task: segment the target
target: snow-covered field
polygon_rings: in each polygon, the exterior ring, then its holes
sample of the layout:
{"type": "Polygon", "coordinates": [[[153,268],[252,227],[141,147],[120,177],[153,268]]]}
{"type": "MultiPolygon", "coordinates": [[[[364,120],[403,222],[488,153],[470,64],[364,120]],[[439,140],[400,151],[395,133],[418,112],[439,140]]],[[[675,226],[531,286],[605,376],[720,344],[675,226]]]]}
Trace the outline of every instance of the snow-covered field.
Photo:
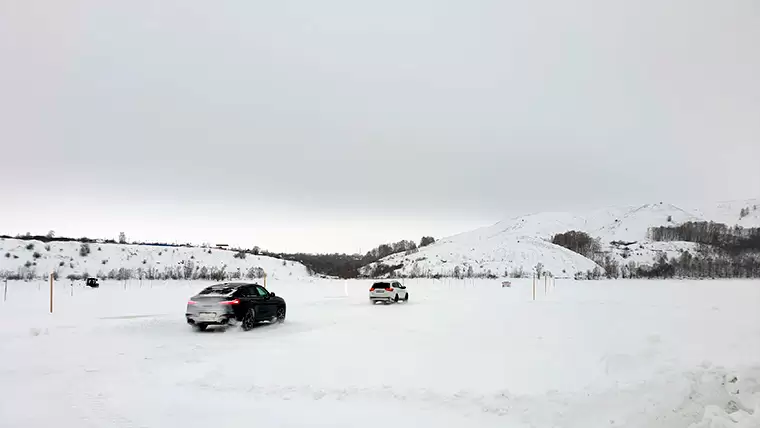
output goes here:
{"type": "Polygon", "coordinates": [[[536,302],[531,299],[531,280],[515,280],[512,288],[501,288],[500,281],[406,280],[411,299],[407,304],[371,306],[367,300],[368,281],[271,280],[268,287],[288,301],[288,320],[282,325],[263,325],[247,333],[238,329],[201,333],[193,332],[182,318],[187,298],[206,284],[199,282],[130,282],[107,282],[99,289],[89,289],[63,281],[55,284],[55,314],[49,314],[47,283],[9,282],[6,302],[0,302],[0,427],[248,427],[253,426],[392,427],[760,427],[760,281],[559,281],[545,292],[544,283],[539,284],[536,302]]]}

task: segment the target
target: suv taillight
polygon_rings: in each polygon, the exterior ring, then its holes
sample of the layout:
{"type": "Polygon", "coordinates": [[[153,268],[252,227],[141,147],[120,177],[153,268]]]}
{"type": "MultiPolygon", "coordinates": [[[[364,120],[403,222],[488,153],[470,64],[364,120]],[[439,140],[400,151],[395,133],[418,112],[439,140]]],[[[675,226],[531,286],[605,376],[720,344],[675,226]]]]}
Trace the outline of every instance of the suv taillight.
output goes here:
{"type": "Polygon", "coordinates": [[[190,300],[188,301],[188,305],[195,305],[197,302],[190,300]]]}
{"type": "Polygon", "coordinates": [[[385,290],[389,292],[393,291],[393,288],[386,288],[385,290]]]}
{"type": "Polygon", "coordinates": [[[221,305],[236,305],[240,303],[239,299],[236,299],[228,301],[222,301],[218,303],[221,305]]]}

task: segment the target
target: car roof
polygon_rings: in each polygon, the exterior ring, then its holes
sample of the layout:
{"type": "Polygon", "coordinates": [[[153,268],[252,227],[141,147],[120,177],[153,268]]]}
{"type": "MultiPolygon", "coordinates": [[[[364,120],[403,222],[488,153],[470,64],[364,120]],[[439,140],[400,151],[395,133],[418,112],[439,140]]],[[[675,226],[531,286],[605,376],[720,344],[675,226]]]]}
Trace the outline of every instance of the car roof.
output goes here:
{"type": "Polygon", "coordinates": [[[225,283],[220,283],[211,285],[206,288],[231,288],[236,289],[243,286],[260,285],[256,283],[240,282],[229,282],[225,283]]]}

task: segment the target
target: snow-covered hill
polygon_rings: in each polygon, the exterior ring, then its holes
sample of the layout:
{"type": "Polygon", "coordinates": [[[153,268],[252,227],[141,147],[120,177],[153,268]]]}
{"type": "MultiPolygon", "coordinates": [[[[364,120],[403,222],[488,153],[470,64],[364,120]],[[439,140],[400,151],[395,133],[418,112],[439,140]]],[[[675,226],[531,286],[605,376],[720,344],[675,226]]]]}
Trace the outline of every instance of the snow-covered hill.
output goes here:
{"type": "MultiPolygon", "coordinates": [[[[460,272],[464,276],[472,268],[472,273],[499,276],[509,276],[520,271],[529,276],[531,271],[540,261],[547,270],[557,274],[572,275],[576,272],[591,270],[597,266],[594,262],[574,252],[536,237],[512,234],[471,233],[449,238],[423,248],[417,253],[406,255],[401,253],[384,258],[381,263],[388,265],[404,264],[399,274],[413,276],[425,276],[434,275],[453,276],[460,272]]],[[[364,269],[364,273],[375,267],[375,263],[364,269]]]]}
{"type": "Polygon", "coordinates": [[[81,242],[54,242],[46,243],[34,240],[4,239],[0,238],[0,273],[5,275],[42,276],[55,272],[62,278],[72,274],[104,277],[118,274],[119,269],[123,269],[136,278],[141,274],[144,279],[152,273],[158,277],[165,276],[186,278],[190,275],[197,277],[220,271],[223,267],[229,278],[236,279],[265,274],[271,278],[296,276],[301,277],[308,275],[306,267],[297,262],[286,261],[270,257],[247,254],[245,258],[234,257],[237,252],[219,249],[119,244],[89,243],[89,254],[83,255],[81,242]]]}
{"type": "MultiPolygon", "coordinates": [[[[690,221],[714,221],[751,227],[760,225],[760,200],[753,199],[719,204],[704,210],[687,210],[671,204],[657,203],[634,206],[614,207],[579,213],[559,212],[536,213],[503,220],[493,225],[445,238],[412,254],[396,254],[379,261],[385,265],[404,265],[397,273],[404,275],[452,275],[456,266],[464,275],[471,266],[474,274],[489,274],[504,276],[514,271],[531,272],[539,262],[554,275],[568,276],[594,269],[597,265],[593,261],[550,242],[553,235],[573,230],[586,232],[601,242],[603,252],[607,253],[622,266],[633,262],[637,264],[651,264],[659,256],[677,257],[683,251],[695,249],[695,244],[686,242],[652,242],[647,237],[649,227],[675,225],[690,221]],[[745,215],[740,219],[740,210],[745,208],[745,215]]],[[[366,274],[372,270],[374,263],[362,271],[366,274]]]]}
{"type": "Polygon", "coordinates": [[[695,210],[695,214],[713,221],[730,225],[738,225],[744,227],[760,227],[760,198],[743,200],[725,201],[699,210],[695,210]],[[743,209],[745,215],[741,214],[743,209]]]}

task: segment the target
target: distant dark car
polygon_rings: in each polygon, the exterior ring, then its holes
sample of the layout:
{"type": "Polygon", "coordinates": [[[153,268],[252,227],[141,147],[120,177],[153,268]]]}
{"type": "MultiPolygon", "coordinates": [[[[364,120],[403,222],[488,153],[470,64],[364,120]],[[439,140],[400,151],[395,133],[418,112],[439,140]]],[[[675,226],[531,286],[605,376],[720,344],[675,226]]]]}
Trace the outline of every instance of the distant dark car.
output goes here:
{"type": "Polygon", "coordinates": [[[87,277],[86,284],[87,286],[93,288],[97,288],[99,287],[99,283],[97,278],[93,277],[89,277],[88,279],[87,277]]]}
{"type": "Polygon", "coordinates": [[[252,283],[223,283],[207,287],[188,301],[186,313],[187,323],[204,332],[208,326],[219,325],[233,325],[239,322],[243,330],[250,330],[255,324],[263,321],[276,322],[284,322],[286,314],[286,302],[260,285],[252,283]]]}

